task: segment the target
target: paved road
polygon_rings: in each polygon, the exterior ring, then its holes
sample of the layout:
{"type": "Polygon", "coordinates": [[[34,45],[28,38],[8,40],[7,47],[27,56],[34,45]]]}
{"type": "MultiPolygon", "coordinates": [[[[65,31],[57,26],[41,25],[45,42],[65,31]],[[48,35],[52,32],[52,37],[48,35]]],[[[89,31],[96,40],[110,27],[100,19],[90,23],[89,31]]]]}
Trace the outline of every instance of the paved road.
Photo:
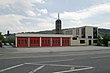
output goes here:
{"type": "MultiPolygon", "coordinates": [[[[108,49],[92,50],[75,51],[71,51],[49,52],[42,52],[38,53],[34,52],[23,53],[22,51],[22,53],[18,52],[20,53],[15,53],[16,50],[11,49],[11,52],[7,52],[10,50],[5,49],[5,51],[4,52],[0,52],[0,73],[110,73],[110,50],[108,49]]],[[[92,48],[94,48],[93,45],[92,48]]],[[[58,46],[57,48],[59,48],[58,46]]]]}

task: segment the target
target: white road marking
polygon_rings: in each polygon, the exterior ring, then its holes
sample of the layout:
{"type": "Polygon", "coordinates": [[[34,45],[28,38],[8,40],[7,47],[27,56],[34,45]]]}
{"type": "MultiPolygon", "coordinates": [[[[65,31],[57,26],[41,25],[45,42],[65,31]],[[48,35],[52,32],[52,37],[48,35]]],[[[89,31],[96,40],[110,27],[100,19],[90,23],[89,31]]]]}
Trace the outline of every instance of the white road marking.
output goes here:
{"type": "Polygon", "coordinates": [[[30,63],[26,63],[24,64],[36,65],[40,65],[51,66],[57,66],[68,67],[73,67],[73,65],[66,65],[54,64],[38,64],[30,63]]]}
{"type": "Polygon", "coordinates": [[[64,65],[58,64],[42,64],[30,63],[24,63],[26,64],[35,65],[39,65],[52,66],[56,66],[69,67],[91,67],[89,66],[83,66],[71,65],[66,65],[62,64],[64,65]]]}
{"type": "Polygon", "coordinates": [[[29,72],[30,73],[34,73],[43,68],[44,67],[46,66],[44,65],[41,66],[29,72]]]}
{"type": "Polygon", "coordinates": [[[72,72],[85,70],[92,69],[95,67],[90,67],[86,68],[76,69],[64,71],[54,72],[52,73],[61,73],[72,72]]]}
{"type": "Polygon", "coordinates": [[[21,64],[13,66],[0,70],[0,72],[3,72],[14,68],[19,67],[24,65],[25,64],[21,64]]]}
{"type": "MultiPolygon", "coordinates": [[[[84,70],[93,69],[94,67],[87,66],[83,66],[71,65],[66,65],[54,64],[42,64],[30,63],[24,63],[26,64],[37,65],[50,66],[58,66],[62,67],[60,66],[65,67],[70,67],[70,70],[65,71],[53,72],[54,73],[60,73],[71,72],[84,70]],[[82,67],[84,68],[76,69],[74,68],[77,67],[82,67]]],[[[29,73],[33,73],[35,72],[31,72],[29,73]]]]}

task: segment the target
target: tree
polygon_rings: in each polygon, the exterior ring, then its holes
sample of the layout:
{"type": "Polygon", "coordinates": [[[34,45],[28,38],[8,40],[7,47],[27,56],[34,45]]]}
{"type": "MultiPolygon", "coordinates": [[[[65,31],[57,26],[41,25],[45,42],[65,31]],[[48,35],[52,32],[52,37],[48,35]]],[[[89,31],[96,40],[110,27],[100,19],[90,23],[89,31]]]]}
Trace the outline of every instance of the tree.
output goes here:
{"type": "Polygon", "coordinates": [[[97,41],[97,45],[100,46],[104,43],[102,42],[103,40],[101,36],[98,36],[97,41]]]}
{"type": "Polygon", "coordinates": [[[1,42],[4,38],[1,32],[0,33],[0,40],[1,42]]]}
{"type": "Polygon", "coordinates": [[[103,42],[104,46],[108,46],[108,41],[110,41],[110,35],[107,35],[107,34],[103,36],[103,42]]]}

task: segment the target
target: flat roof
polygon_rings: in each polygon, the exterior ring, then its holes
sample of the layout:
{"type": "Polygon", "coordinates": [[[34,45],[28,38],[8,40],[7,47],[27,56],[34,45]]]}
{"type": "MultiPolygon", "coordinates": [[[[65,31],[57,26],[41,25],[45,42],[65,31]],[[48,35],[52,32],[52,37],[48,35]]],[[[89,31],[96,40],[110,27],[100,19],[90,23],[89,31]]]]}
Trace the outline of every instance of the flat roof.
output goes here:
{"type": "Polygon", "coordinates": [[[16,37],[73,37],[73,35],[69,35],[61,34],[16,34],[16,37]]]}

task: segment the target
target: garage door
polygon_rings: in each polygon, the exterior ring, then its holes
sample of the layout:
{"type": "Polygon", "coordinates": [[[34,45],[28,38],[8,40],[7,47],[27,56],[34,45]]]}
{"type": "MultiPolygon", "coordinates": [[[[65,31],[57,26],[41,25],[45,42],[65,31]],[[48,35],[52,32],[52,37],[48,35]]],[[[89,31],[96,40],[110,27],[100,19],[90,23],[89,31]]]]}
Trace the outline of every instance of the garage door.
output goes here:
{"type": "Polygon", "coordinates": [[[52,46],[60,46],[60,38],[59,37],[56,37],[52,38],[52,46]]]}
{"type": "Polygon", "coordinates": [[[30,40],[30,47],[36,47],[40,46],[40,37],[31,37],[30,40]]]}
{"type": "Polygon", "coordinates": [[[70,46],[70,38],[65,38],[67,37],[63,38],[62,39],[62,46],[70,46]]]}
{"type": "Polygon", "coordinates": [[[48,37],[42,37],[41,40],[41,46],[50,46],[50,38],[48,37]]]}
{"type": "Polygon", "coordinates": [[[28,47],[28,38],[24,37],[18,37],[17,40],[17,47],[28,47]]]}

